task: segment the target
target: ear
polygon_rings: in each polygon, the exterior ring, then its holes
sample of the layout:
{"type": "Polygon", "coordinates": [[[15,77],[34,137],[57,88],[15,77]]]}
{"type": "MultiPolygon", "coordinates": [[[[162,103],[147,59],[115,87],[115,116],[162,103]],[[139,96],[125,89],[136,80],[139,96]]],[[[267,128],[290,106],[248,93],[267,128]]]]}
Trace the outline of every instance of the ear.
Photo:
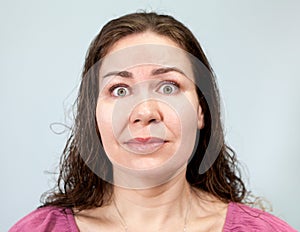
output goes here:
{"type": "Polygon", "coordinates": [[[205,125],[204,120],[204,114],[200,105],[198,107],[198,113],[197,126],[199,130],[204,128],[205,125]]]}

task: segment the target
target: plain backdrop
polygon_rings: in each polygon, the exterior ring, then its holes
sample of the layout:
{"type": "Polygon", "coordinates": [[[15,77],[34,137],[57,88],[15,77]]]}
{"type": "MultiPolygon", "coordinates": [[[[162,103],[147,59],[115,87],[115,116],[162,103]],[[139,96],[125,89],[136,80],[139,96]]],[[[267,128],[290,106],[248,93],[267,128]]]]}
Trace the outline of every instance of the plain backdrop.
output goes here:
{"type": "MultiPolygon", "coordinates": [[[[0,171],[1,184],[0,199],[0,231],[5,231],[20,218],[40,205],[40,195],[53,185],[54,176],[48,173],[55,171],[68,133],[57,135],[50,128],[50,124],[56,122],[71,125],[71,107],[76,95],[86,51],[91,41],[105,23],[110,19],[139,10],[155,11],[173,15],[189,27],[200,41],[217,75],[224,108],[224,121],[227,143],[233,147],[245,168],[244,175],[248,187],[258,196],[262,196],[272,203],[274,214],[285,220],[297,229],[300,229],[299,213],[300,199],[299,171],[300,159],[299,149],[300,111],[300,57],[300,2],[296,0],[234,0],[186,1],[162,0],[88,1],[2,0],[0,10],[0,104],[1,108],[0,123],[1,166],[0,171]]],[[[53,129],[57,133],[64,129],[57,124],[53,129]]]]}

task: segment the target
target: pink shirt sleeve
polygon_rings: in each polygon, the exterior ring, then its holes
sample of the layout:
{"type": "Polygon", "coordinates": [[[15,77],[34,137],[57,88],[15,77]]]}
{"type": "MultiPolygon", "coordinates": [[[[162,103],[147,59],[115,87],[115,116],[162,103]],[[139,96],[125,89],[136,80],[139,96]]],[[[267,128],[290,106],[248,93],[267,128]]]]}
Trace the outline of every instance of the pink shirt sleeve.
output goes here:
{"type": "Polygon", "coordinates": [[[65,209],[54,207],[43,207],[34,211],[23,218],[14,225],[9,231],[10,232],[51,232],[79,232],[77,227],[75,221],[72,211],[69,209],[65,209]]]}
{"type": "Polygon", "coordinates": [[[268,213],[242,204],[234,203],[230,203],[228,209],[226,220],[223,230],[223,232],[241,232],[245,231],[250,232],[261,232],[259,231],[268,232],[296,232],[296,230],[291,227],[285,222],[278,218],[268,213]]]}

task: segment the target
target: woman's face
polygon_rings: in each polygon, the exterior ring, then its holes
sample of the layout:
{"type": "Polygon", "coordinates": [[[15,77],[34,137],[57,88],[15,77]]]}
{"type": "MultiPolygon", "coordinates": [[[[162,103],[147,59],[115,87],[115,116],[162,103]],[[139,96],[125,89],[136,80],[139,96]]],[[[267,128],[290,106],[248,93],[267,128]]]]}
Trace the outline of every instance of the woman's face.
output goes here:
{"type": "MultiPolygon", "coordinates": [[[[98,126],[104,149],[112,164],[132,170],[155,170],[165,165],[171,161],[169,166],[179,168],[187,164],[187,161],[193,150],[195,142],[197,129],[203,128],[203,114],[198,102],[195,86],[191,78],[186,77],[182,71],[176,68],[167,67],[162,64],[149,64],[137,64],[112,73],[103,73],[99,78],[100,90],[96,110],[96,117],[98,126]]],[[[138,45],[151,44],[180,48],[177,44],[168,38],[156,34],[151,32],[136,34],[125,37],[114,44],[107,55],[111,55],[120,50],[138,45]]],[[[127,56],[121,58],[127,60],[127,56]]]]}

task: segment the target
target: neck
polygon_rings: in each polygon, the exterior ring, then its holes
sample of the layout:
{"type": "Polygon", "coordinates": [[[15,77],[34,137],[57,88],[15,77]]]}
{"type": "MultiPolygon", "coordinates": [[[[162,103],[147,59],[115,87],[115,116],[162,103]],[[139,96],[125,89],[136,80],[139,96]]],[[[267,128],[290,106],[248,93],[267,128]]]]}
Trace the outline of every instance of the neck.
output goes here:
{"type": "Polygon", "coordinates": [[[183,226],[190,200],[190,187],[185,178],[185,170],[167,183],[160,186],[142,190],[136,190],[126,189],[115,186],[114,189],[114,200],[121,216],[120,220],[124,220],[126,225],[130,228],[131,225],[136,227],[138,221],[144,228],[148,226],[146,225],[153,226],[152,228],[162,228],[169,222],[174,225],[174,221],[179,223],[183,226]]]}

